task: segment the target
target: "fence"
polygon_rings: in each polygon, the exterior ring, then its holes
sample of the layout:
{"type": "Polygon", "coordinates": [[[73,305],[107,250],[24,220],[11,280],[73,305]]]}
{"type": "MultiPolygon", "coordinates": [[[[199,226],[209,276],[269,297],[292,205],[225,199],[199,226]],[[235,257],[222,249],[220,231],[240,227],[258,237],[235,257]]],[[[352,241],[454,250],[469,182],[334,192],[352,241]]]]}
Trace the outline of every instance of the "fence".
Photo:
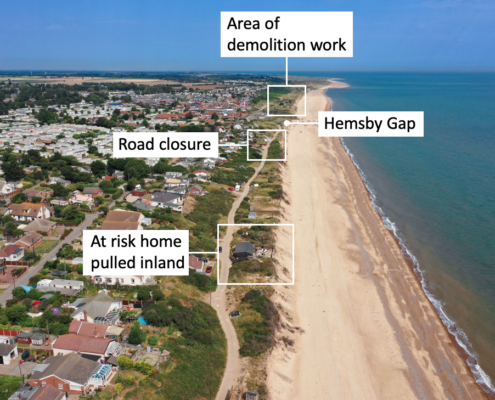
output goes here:
{"type": "Polygon", "coordinates": [[[27,262],[22,262],[10,261],[6,260],[4,265],[8,267],[9,266],[25,266],[29,267],[31,265],[27,262]]]}
{"type": "Polygon", "coordinates": [[[21,333],[21,331],[9,330],[0,329],[0,335],[3,336],[12,336],[12,337],[16,336],[21,333]]]}

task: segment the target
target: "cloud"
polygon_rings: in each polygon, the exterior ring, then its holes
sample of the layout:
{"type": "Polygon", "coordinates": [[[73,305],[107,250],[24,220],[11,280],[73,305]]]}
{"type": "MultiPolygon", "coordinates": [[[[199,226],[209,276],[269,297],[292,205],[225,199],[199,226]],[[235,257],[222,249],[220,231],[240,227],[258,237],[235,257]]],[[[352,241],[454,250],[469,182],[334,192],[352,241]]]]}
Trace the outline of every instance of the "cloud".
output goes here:
{"type": "Polygon", "coordinates": [[[46,27],[47,30],[58,30],[62,29],[62,26],[59,24],[51,24],[46,27]]]}

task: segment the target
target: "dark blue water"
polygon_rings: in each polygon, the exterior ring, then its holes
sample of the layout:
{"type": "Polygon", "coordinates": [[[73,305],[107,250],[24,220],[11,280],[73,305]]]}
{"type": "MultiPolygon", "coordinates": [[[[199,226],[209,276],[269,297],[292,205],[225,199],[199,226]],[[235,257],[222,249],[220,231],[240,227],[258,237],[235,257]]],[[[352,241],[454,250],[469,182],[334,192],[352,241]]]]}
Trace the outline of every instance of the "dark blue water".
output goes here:
{"type": "Polygon", "coordinates": [[[334,74],[350,84],[350,88],[330,90],[327,94],[332,98],[334,111],[425,111],[425,138],[345,138],[344,143],[362,172],[388,227],[395,231],[413,260],[422,272],[424,287],[449,330],[472,357],[467,360],[478,381],[486,387],[492,384],[488,376],[495,377],[495,74],[449,73],[364,73],[334,74]]]}

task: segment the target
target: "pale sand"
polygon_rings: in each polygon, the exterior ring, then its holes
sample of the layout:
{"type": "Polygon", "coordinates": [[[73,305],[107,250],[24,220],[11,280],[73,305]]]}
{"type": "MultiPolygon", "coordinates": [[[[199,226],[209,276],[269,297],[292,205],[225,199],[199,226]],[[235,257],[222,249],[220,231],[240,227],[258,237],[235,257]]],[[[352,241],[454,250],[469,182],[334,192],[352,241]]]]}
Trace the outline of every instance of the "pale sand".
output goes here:
{"type": "MultiPolygon", "coordinates": [[[[288,161],[283,172],[284,186],[291,203],[286,208],[283,222],[295,224],[295,286],[278,287],[274,299],[288,309],[290,317],[284,319],[287,328],[280,334],[296,341],[294,347],[279,345],[269,358],[267,383],[272,399],[381,399],[483,399],[484,395],[476,384],[468,368],[425,295],[411,269],[403,257],[397,244],[373,208],[364,185],[338,139],[318,138],[316,125],[289,127],[288,161]]],[[[322,89],[307,93],[308,119],[315,119],[319,110],[330,109],[330,103],[322,89]]]]}

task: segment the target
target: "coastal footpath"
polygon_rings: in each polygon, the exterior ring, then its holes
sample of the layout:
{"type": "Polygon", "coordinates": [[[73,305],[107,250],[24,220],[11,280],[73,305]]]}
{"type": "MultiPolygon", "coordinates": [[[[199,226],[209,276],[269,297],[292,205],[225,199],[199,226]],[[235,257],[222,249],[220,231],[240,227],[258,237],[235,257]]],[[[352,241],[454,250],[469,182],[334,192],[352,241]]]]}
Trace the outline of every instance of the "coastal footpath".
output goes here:
{"type": "MultiPolygon", "coordinates": [[[[366,188],[339,138],[318,138],[317,125],[291,125],[289,129],[289,156],[283,174],[284,189],[291,201],[284,209],[284,220],[295,224],[295,260],[296,264],[295,285],[277,288],[279,300],[286,310],[290,310],[295,345],[293,351],[279,346],[269,358],[267,383],[273,398],[339,399],[484,399],[484,395],[474,379],[462,355],[440,320],[394,238],[386,228],[372,205],[366,188]]],[[[317,120],[317,111],[330,110],[332,102],[324,95],[328,87],[307,93],[308,114],[305,121],[317,120]]],[[[305,105],[300,101],[299,110],[305,105]]]]}

